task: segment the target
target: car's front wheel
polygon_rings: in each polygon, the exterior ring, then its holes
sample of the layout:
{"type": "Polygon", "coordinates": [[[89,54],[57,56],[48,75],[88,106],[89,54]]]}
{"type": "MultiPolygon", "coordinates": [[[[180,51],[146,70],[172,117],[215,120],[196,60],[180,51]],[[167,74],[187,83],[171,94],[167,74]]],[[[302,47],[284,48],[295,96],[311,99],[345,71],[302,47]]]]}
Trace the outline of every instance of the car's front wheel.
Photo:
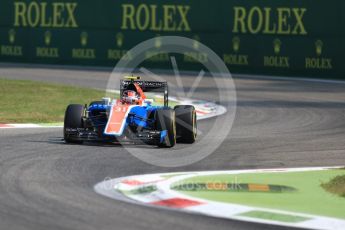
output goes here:
{"type": "Polygon", "coordinates": [[[83,120],[82,120],[84,113],[84,106],[79,104],[72,104],[68,106],[65,112],[64,125],[64,139],[66,143],[81,143],[84,141],[76,140],[75,140],[69,136],[65,129],[67,129],[72,128],[70,129],[82,128],[83,126],[83,120]]]}
{"type": "Polygon", "coordinates": [[[173,147],[176,143],[176,134],[175,115],[175,111],[171,109],[161,109],[156,111],[155,117],[156,123],[156,127],[158,131],[164,131],[168,132],[164,139],[160,142],[158,144],[159,147],[173,147]]]}

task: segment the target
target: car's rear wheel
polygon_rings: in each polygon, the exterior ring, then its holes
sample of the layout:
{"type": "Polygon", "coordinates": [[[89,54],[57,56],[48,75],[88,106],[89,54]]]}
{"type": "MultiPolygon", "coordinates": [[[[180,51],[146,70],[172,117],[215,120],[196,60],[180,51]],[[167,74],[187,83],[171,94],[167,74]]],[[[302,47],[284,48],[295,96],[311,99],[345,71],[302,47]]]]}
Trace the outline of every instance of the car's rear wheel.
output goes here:
{"type": "Polygon", "coordinates": [[[178,105],[174,107],[176,119],[176,124],[177,142],[180,143],[194,143],[196,139],[197,133],[197,129],[196,112],[194,106],[188,105],[178,105]]]}
{"type": "Polygon", "coordinates": [[[68,106],[65,112],[64,125],[64,139],[66,143],[77,143],[79,144],[83,142],[84,141],[78,140],[76,140],[70,137],[66,131],[66,129],[71,128],[71,129],[82,128],[83,126],[83,120],[82,120],[84,113],[84,106],[79,104],[72,104],[68,106]]]}
{"type": "Polygon", "coordinates": [[[157,116],[155,117],[156,123],[156,127],[158,131],[162,131],[166,130],[167,134],[162,142],[159,142],[158,145],[160,147],[173,147],[176,143],[176,134],[175,115],[175,111],[171,109],[160,109],[162,110],[157,110],[155,115],[157,116]]]}

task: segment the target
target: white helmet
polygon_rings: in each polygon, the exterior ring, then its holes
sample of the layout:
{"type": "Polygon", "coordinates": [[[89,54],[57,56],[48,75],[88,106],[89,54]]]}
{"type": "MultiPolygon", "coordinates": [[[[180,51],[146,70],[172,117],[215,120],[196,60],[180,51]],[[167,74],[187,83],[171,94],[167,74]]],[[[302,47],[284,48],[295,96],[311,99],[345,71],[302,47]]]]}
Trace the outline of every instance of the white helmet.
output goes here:
{"type": "Polygon", "coordinates": [[[139,94],[133,90],[125,90],[122,95],[122,101],[123,103],[132,104],[137,104],[140,98],[139,94]]]}

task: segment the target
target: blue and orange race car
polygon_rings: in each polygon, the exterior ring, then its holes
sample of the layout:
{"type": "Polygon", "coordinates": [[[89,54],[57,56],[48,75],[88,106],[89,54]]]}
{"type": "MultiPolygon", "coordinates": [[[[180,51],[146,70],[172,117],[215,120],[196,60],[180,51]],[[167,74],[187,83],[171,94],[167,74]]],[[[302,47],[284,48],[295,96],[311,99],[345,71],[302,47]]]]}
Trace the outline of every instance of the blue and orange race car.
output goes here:
{"type": "Polygon", "coordinates": [[[137,77],[132,76],[120,81],[120,98],[112,100],[109,98],[103,98],[102,101],[95,101],[88,105],[72,104],[68,106],[65,113],[64,126],[64,139],[66,143],[82,143],[85,141],[94,141],[142,143],[156,145],[160,147],[172,147],[177,143],[194,143],[197,135],[197,129],[196,114],[194,106],[190,105],[177,105],[173,109],[168,106],[168,84],[164,81],[144,81],[137,77]],[[152,105],[153,100],[146,97],[145,92],[164,93],[164,106],[156,106],[152,105]]]}

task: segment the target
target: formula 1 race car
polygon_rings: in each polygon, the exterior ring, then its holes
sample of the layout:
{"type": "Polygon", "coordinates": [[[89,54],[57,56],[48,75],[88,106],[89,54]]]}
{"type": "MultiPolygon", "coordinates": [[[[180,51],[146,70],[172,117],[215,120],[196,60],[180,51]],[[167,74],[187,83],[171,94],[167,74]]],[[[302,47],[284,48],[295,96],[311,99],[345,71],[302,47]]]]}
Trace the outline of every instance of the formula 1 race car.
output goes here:
{"type": "Polygon", "coordinates": [[[164,81],[144,81],[137,77],[132,76],[120,81],[120,98],[112,100],[109,98],[103,98],[102,101],[95,101],[88,105],[72,104],[68,106],[65,113],[64,126],[64,139],[66,143],[83,143],[83,141],[95,141],[143,143],[156,145],[160,147],[173,147],[176,143],[194,143],[197,135],[197,129],[196,114],[194,106],[190,105],[177,105],[173,109],[168,106],[168,84],[164,81]],[[146,97],[145,92],[164,93],[164,106],[152,106],[153,100],[146,97]]]}

